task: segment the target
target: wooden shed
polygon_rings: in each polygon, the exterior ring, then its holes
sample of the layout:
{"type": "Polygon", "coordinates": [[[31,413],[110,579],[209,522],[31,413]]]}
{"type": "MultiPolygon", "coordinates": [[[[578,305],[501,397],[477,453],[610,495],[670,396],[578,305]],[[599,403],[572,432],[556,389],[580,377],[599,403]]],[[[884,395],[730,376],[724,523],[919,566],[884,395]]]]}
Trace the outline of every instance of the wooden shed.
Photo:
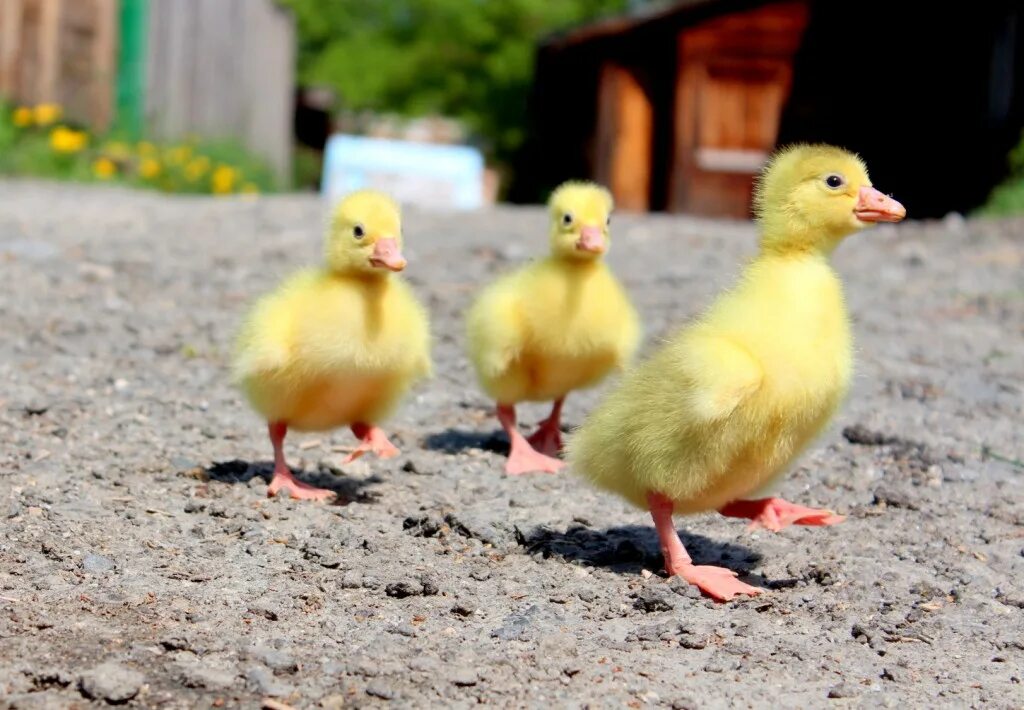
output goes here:
{"type": "Polygon", "coordinates": [[[286,181],[290,172],[293,131],[296,38],[293,17],[273,0],[0,0],[0,96],[22,103],[59,102],[69,117],[103,132],[113,127],[138,136],[171,141],[188,135],[235,139],[266,159],[286,181]]]}
{"type": "Polygon", "coordinates": [[[934,216],[977,206],[1006,172],[1006,156],[1024,128],[1024,8],[1011,0],[994,0],[967,11],[956,5],[932,8],[926,13],[902,3],[851,14],[843,5],[815,0],[681,0],[651,11],[610,19],[550,37],[538,49],[536,80],[530,102],[530,139],[519,161],[512,199],[533,202],[564,178],[587,177],[609,184],[621,208],[744,217],[749,214],[753,180],[768,154],[780,143],[825,140],[860,152],[870,164],[874,181],[900,196],[914,216],[934,216]],[[937,185],[934,176],[946,174],[949,179],[937,185]]]}

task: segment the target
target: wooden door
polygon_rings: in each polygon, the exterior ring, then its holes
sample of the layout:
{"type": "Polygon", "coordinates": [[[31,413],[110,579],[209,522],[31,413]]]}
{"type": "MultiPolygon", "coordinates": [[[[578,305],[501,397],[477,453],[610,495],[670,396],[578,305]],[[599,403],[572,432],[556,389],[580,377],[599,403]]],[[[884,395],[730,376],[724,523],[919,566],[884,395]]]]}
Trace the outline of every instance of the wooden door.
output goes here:
{"type": "Polygon", "coordinates": [[[679,71],[677,79],[674,156],[670,180],[670,210],[702,214],[742,217],[749,215],[753,180],[775,145],[781,113],[792,81],[792,59],[806,23],[806,6],[801,3],[784,3],[719,18],[681,33],[679,44],[679,71]]]}

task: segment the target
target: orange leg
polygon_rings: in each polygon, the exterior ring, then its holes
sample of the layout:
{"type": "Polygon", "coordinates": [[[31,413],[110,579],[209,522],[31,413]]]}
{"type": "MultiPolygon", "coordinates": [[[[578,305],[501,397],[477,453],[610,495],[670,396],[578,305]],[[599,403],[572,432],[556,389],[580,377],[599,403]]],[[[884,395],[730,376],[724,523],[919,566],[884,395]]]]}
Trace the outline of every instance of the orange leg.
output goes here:
{"type": "Polygon", "coordinates": [[[391,458],[399,455],[400,451],[388,439],[381,429],[373,425],[357,422],[351,426],[352,433],[361,440],[360,445],[344,459],[342,463],[349,463],[370,451],[383,459],[391,458]]]}
{"type": "Polygon", "coordinates": [[[540,425],[536,432],[527,439],[530,444],[535,450],[548,456],[555,457],[561,452],[563,444],[560,426],[560,418],[564,397],[561,397],[554,402],[550,415],[540,425]]]}
{"type": "Polygon", "coordinates": [[[516,427],[516,418],[514,405],[497,405],[497,416],[510,441],[510,452],[505,472],[510,475],[516,475],[529,472],[542,472],[555,473],[565,466],[564,462],[536,451],[516,427]]]}
{"type": "Polygon", "coordinates": [[[718,511],[723,515],[731,517],[747,518],[751,520],[750,528],[755,529],[762,526],[771,531],[777,532],[790,525],[825,526],[837,524],[845,520],[845,516],[836,515],[833,511],[809,508],[790,503],[780,498],[766,498],[755,500],[739,500],[728,504],[718,511]]]}
{"type": "Polygon", "coordinates": [[[686,551],[674,527],[672,519],[673,502],[659,493],[647,493],[648,505],[658,534],[666,571],[669,575],[675,575],[696,586],[707,595],[719,601],[727,601],[740,594],[759,595],[763,590],[746,584],[738,580],[736,572],[722,567],[693,565],[692,560],[686,551]]]}
{"type": "Polygon", "coordinates": [[[279,491],[287,491],[291,497],[296,499],[323,500],[336,496],[333,491],[314,487],[295,479],[286,463],[283,451],[283,443],[287,430],[287,424],[283,422],[269,422],[268,431],[274,450],[274,468],[273,477],[268,488],[268,497],[276,496],[279,491]]]}

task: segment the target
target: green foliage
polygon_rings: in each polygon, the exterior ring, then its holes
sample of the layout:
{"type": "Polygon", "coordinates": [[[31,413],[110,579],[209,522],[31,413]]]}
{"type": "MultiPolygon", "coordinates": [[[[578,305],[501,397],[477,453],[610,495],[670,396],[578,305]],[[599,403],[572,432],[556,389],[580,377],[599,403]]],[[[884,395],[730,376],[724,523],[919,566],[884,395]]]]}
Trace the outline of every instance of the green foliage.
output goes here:
{"type": "Polygon", "coordinates": [[[255,193],[275,190],[274,174],[264,162],[235,143],[191,140],[167,145],[121,140],[118,135],[97,136],[60,122],[61,107],[52,105],[12,108],[0,101],[0,174],[86,182],[104,182],[178,193],[211,194],[255,193]]]}
{"type": "Polygon", "coordinates": [[[1004,182],[993,190],[987,202],[980,210],[981,214],[993,216],[1002,216],[1020,214],[1024,214],[1024,133],[1018,145],[1010,153],[1008,159],[1011,174],[1004,182]]]}
{"type": "Polygon", "coordinates": [[[292,187],[298,189],[309,189],[316,190],[319,186],[322,167],[322,159],[318,151],[303,145],[295,145],[292,161],[292,187]]]}
{"type": "Polygon", "coordinates": [[[544,34],[598,17],[623,11],[629,1],[625,0],[279,0],[295,12],[299,36],[299,82],[328,85],[337,90],[343,109],[391,112],[412,116],[435,113],[459,118],[484,141],[487,152],[500,161],[508,160],[524,139],[526,100],[532,76],[536,43],[544,34]]]}

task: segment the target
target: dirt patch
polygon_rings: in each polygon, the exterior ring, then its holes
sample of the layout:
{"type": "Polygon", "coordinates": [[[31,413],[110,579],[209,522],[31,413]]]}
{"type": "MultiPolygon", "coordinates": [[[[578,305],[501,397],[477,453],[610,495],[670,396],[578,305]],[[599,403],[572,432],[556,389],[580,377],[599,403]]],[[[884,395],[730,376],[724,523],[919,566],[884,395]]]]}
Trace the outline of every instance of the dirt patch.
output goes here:
{"type": "MultiPolygon", "coordinates": [[[[659,574],[657,542],[647,516],[567,475],[503,476],[504,441],[463,355],[461,315],[478,284],[545,245],[542,209],[502,209],[470,215],[408,214],[409,279],[433,312],[437,372],[385,426],[404,455],[391,461],[340,462],[353,439],[345,432],[288,437],[287,454],[304,479],[339,491],[338,505],[310,505],[266,498],[270,451],[263,426],[228,383],[227,353],[237,321],[252,298],[319,253],[320,204],[306,197],[219,201],[7,182],[0,191],[0,483],[0,707],[253,707],[267,697],[294,707],[489,705],[508,706],[820,707],[830,702],[874,706],[1015,707],[1022,696],[1024,617],[1024,417],[1024,301],[1017,262],[985,255],[1024,252],[1021,222],[912,223],[857,236],[835,255],[847,284],[858,349],[856,386],[832,429],[799,463],[780,489],[787,499],[848,514],[837,528],[748,533],[741,522],[711,515],[679,520],[684,540],[698,562],[728,565],[769,593],[722,606],[659,574]]],[[[752,251],[753,231],[744,224],[624,215],[615,221],[612,259],[644,317],[649,344],[696,313],[752,251]]],[[[564,412],[571,429],[600,393],[572,395],[564,412]]],[[[547,412],[524,406],[522,419],[532,425],[547,412]]]]}

